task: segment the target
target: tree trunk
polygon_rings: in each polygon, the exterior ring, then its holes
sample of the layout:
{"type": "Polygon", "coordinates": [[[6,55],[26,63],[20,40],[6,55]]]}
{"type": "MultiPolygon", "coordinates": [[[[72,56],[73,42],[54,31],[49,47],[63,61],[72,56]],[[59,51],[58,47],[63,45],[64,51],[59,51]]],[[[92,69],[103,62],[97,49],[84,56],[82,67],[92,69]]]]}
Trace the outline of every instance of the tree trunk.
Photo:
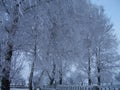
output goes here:
{"type": "Polygon", "coordinates": [[[100,46],[98,49],[98,55],[99,59],[98,57],[98,61],[97,65],[98,63],[97,67],[98,77],[97,78],[98,82],[98,86],[102,85],[101,84],[101,74],[100,76],[101,72],[100,61],[100,46]]]}
{"type": "Polygon", "coordinates": [[[88,84],[91,85],[91,65],[90,58],[89,56],[88,63],[88,84]]]}
{"type": "Polygon", "coordinates": [[[8,46],[7,51],[5,57],[5,64],[2,71],[2,75],[1,86],[1,90],[10,90],[10,78],[9,80],[10,72],[10,67],[12,55],[13,52],[12,51],[13,45],[9,42],[8,41],[8,46]]]}
{"type": "Polygon", "coordinates": [[[34,61],[33,61],[31,70],[29,80],[29,90],[32,90],[33,89],[32,85],[33,81],[33,77],[34,67],[34,61]]]}
{"type": "Polygon", "coordinates": [[[98,89],[100,90],[101,80],[101,74],[100,76],[101,72],[100,61],[100,47],[99,47],[96,49],[97,53],[96,51],[96,56],[97,62],[96,60],[97,70],[97,85],[100,87],[98,89]]]}
{"type": "Polygon", "coordinates": [[[13,17],[14,15],[13,20],[13,22],[11,26],[11,28],[9,28],[5,27],[6,32],[7,30],[8,35],[7,50],[5,55],[5,59],[2,71],[1,87],[1,90],[10,90],[10,70],[11,62],[13,51],[13,47],[14,43],[13,45],[13,39],[15,35],[17,30],[17,26],[19,18],[19,5],[17,1],[16,2],[15,0],[16,4],[14,8],[13,17]]]}
{"type": "Polygon", "coordinates": [[[62,85],[62,76],[60,76],[59,80],[59,84],[62,85]]]}
{"type": "Polygon", "coordinates": [[[33,80],[34,68],[34,62],[36,61],[33,61],[30,74],[29,81],[29,90],[32,90],[33,89],[33,85],[31,84],[33,84],[33,80]]]}
{"type": "Polygon", "coordinates": [[[50,85],[49,83],[50,86],[53,85],[54,82],[54,78],[50,79],[50,85]]]}
{"type": "Polygon", "coordinates": [[[98,84],[100,87],[101,84],[101,80],[100,73],[100,69],[101,68],[97,67],[98,77],[97,78],[98,84]]]}
{"type": "Polygon", "coordinates": [[[52,75],[50,76],[48,72],[48,75],[50,80],[49,85],[53,85],[55,80],[55,76],[56,72],[55,74],[56,66],[56,65],[53,61],[53,66],[52,75]]]}
{"type": "Polygon", "coordinates": [[[62,85],[63,77],[63,76],[62,72],[63,74],[62,70],[62,66],[61,64],[61,68],[59,72],[59,84],[62,85]]]}
{"type": "Polygon", "coordinates": [[[1,90],[10,90],[10,82],[8,78],[4,77],[3,77],[1,81],[2,81],[1,84],[1,90]]]}
{"type": "Polygon", "coordinates": [[[34,58],[32,64],[30,75],[29,80],[29,90],[33,90],[33,79],[34,69],[34,65],[36,60],[37,50],[37,41],[36,43],[37,36],[35,34],[35,41],[34,52],[33,56],[34,54],[34,58]]]}
{"type": "Polygon", "coordinates": [[[88,78],[88,85],[91,85],[92,80],[91,79],[91,56],[92,58],[91,52],[92,54],[91,49],[92,49],[91,44],[92,43],[91,38],[89,35],[90,34],[87,34],[87,38],[86,41],[87,41],[86,45],[87,53],[86,52],[87,56],[87,60],[88,64],[87,70],[88,78]]]}

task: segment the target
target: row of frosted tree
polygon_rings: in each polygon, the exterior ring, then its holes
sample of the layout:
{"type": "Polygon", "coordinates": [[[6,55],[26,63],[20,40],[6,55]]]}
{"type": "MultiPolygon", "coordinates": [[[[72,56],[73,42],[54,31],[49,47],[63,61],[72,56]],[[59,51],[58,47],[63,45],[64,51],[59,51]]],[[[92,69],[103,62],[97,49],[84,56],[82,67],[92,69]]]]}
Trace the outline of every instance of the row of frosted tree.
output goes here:
{"type": "Polygon", "coordinates": [[[29,90],[33,90],[33,87],[37,87],[46,84],[50,85],[61,84],[79,84],[79,82],[86,82],[90,85],[95,84],[101,85],[101,83],[111,82],[114,78],[115,71],[120,66],[116,64],[119,62],[119,57],[117,52],[117,48],[118,44],[115,36],[113,26],[108,17],[104,13],[104,9],[100,6],[93,5],[89,0],[0,0],[0,68],[1,86],[1,90],[10,90],[10,84],[14,81],[19,79],[21,74],[21,70],[24,70],[23,62],[25,63],[30,62],[29,81],[29,90]]]}

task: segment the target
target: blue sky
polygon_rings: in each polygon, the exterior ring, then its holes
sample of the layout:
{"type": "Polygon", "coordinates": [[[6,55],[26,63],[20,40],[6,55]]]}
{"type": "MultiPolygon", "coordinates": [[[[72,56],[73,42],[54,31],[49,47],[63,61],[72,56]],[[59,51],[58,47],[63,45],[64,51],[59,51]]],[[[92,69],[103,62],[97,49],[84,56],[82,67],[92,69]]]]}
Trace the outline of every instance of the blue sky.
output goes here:
{"type": "MultiPolygon", "coordinates": [[[[104,7],[106,16],[108,16],[111,20],[112,24],[113,23],[115,31],[115,33],[119,41],[119,43],[120,43],[120,0],[91,0],[94,4],[101,5],[104,7]]],[[[120,48],[120,46],[119,44],[119,48],[120,48]]]]}

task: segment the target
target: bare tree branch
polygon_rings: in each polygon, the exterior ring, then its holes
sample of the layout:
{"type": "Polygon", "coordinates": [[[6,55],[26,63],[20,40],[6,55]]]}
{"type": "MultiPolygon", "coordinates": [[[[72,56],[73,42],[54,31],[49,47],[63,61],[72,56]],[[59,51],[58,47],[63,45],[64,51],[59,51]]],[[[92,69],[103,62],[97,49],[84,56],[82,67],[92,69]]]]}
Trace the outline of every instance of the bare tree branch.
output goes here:
{"type": "Polygon", "coordinates": [[[2,3],[7,13],[10,14],[10,11],[9,11],[5,2],[5,0],[2,0],[2,3]]]}

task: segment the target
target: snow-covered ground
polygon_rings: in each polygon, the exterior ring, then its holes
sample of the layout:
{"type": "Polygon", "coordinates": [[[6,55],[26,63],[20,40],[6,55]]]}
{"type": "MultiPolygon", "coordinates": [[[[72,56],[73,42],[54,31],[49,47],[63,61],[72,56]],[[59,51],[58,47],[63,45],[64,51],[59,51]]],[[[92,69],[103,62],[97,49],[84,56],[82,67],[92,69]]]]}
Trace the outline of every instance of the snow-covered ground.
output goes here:
{"type": "MultiPolygon", "coordinates": [[[[22,88],[12,88],[9,90],[29,90],[27,88],[23,89],[24,88],[20,89],[22,88]]],[[[0,90],[1,90],[1,89],[0,88],[0,90]]]]}
{"type": "MultiPolygon", "coordinates": [[[[30,90],[27,88],[23,89],[25,88],[12,88],[9,90],[30,90]]],[[[39,90],[38,88],[37,90],[39,90]]],[[[1,87],[0,89],[1,90],[1,87]]]]}
{"type": "Polygon", "coordinates": [[[11,90],[27,90],[29,89],[25,89],[17,88],[11,88],[11,90]]]}
{"type": "MultiPolygon", "coordinates": [[[[11,90],[29,90],[27,88],[23,89],[19,88],[11,88],[11,90]]],[[[38,88],[37,90],[39,90],[38,88]]]]}

